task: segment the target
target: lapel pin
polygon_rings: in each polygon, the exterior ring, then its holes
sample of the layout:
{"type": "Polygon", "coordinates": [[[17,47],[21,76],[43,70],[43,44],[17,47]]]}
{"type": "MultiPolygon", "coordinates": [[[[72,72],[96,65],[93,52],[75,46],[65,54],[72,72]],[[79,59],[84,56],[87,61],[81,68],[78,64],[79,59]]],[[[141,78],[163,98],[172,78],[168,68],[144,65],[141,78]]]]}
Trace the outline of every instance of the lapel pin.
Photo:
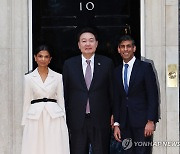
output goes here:
{"type": "Polygon", "coordinates": [[[102,64],[98,63],[99,66],[102,64]]]}

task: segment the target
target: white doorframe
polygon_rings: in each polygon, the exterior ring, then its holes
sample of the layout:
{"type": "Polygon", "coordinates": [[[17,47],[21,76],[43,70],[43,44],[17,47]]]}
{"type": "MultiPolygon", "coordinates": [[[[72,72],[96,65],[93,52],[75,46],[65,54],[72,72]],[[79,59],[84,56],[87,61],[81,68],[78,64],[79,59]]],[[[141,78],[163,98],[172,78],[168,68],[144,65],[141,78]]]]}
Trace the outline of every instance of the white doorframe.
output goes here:
{"type": "Polygon", "coordinates": [[[140,37],[141,35],[140,39],[141,37],[140,43],[141,41],[141,49],[140,54],[141,52],[141,57],[145,57],[146,56],[145,53],[145,2],[144,1],[146,0],[141,0],[140,3],[140,27],[141,25],[140,34],[141,32],[140,37]]]}
{"type": "Polygon", "coordinates": [[[28,47],[28,51],[29,49],[28,54],[28,69],[30,72],[33,68],[33,60],[32,62],[33,57],[33,53],[32,49],[33,51],[32,46],[32,0],[28,0],[28,5],[29,9],[28,7],[29,13],[28,11],[29,16],[28,25],[29,25],[28,34],[28,40],[29,38],[28,42],[29,40],[28,47]]]}

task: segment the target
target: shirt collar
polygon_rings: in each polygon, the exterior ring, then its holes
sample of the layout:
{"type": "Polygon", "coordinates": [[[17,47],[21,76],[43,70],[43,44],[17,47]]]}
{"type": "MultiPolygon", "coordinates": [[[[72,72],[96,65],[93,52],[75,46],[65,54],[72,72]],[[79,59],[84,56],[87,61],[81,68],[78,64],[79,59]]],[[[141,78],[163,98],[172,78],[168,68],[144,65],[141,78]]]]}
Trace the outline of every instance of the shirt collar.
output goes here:
{"type": "MultiPolygon", "coordinates": [[[[54,76],[54,74],[52,70],[48,67],[48,76],[54,76]]],[[[33,76],[39,76],[38,68],[36,68],[33,72],[33,76]]]]}
{"type": "MultiPolygon", "coordinates": [[[[87,65],[86,61],[87,59],[82,55],[81,54],[82,60],[82,64],[86,63],[87,65]]],[[[92,65],[94,62],[94,58],[95,54],[93,54],[91,58],[88,60],[91,60],[92,65]]]]}
{"type": "Polygon", "coordinates": [[[123,60],[123,66],[124,64],[128,64],[131,68],[132,67],[136,59],[136,57],[134,55],[133,58],[127,63],[125,63],[123,60]]]}

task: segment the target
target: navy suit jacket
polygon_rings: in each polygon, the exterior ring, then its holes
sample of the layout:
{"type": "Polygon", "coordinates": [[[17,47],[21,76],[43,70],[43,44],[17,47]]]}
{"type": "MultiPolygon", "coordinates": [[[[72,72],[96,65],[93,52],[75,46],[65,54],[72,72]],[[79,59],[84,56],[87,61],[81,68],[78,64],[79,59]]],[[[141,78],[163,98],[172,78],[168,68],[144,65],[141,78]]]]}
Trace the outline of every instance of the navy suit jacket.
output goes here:
{"type": "Polygon", "coordinates": [[[99,55],[95,54],[94,65],[94,69],[93,78],[89,90],[87,89],[83,73],[82,64],[82,60],[80,55],[69,59],[65,61],[63,68],[63,77],[64,91],[65,103],[68,127],[71,129],[81,129],[83,125],[85,117],[86,111],[86,106],[88,98],[89,98],[91,117],[94,127],[105,128],[110,127],[110,117],[112,113],[113,85],[112,81],[113,69],[113,65],[112,60],[104,56],[99,55]]]}
{"type": "Polygon", "coordinates": [[[127,115],[127,111],[128,112],[130,124],[133,127],[144,127],[149,119],[155,122],[159,121],[158,120],[158,106],[159,102],[158,91],[155,73],[154,72],[151,64],[140,60],[136,59],[133,66],[130,78],[129,85],[128,94],[125,92],[123,83],[122,74],[123,65],[118,66],[115,70],[114,73],[115,81],[114,79],[115,91],[115,95],[114,114],[114,118],[115,122],[119,122],[120,124],[120,128],[124,128],[126,124],[127,115]]]}

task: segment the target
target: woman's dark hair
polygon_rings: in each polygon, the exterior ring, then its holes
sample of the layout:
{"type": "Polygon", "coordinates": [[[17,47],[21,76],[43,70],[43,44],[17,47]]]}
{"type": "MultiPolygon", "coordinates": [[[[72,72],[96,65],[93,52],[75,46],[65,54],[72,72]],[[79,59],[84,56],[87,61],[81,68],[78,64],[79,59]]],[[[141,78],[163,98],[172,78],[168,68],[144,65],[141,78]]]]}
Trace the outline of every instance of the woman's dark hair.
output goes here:
{"type": "Polygon", "coordinates": [[[34,53],[34,55],[37,55],[40,51],[44,50],[48,52],[50,55],[51,58],[52,56],[52,48],[50,46],[43,44],[39,46],[38,46],[34,53]]]}
{"type": "Polygon", "coordinates": [[[133,38],[129,35],[124,35],[122,36],[121,36],[118,42],[118,46],[119,45],[124,41],[132,41],[132,44],[134,47],[135,43],[135,42],[133,38]]]}
{"type": "Polygon", "coordinates": [[[95,28],[91,27],[85,27],[81,29],[77,35],[77,40],[79,41],[81,35],[84,33],[88,32],[93,34],[96,40],[98,40],[97,32],[96,32],[95,28]]]}

